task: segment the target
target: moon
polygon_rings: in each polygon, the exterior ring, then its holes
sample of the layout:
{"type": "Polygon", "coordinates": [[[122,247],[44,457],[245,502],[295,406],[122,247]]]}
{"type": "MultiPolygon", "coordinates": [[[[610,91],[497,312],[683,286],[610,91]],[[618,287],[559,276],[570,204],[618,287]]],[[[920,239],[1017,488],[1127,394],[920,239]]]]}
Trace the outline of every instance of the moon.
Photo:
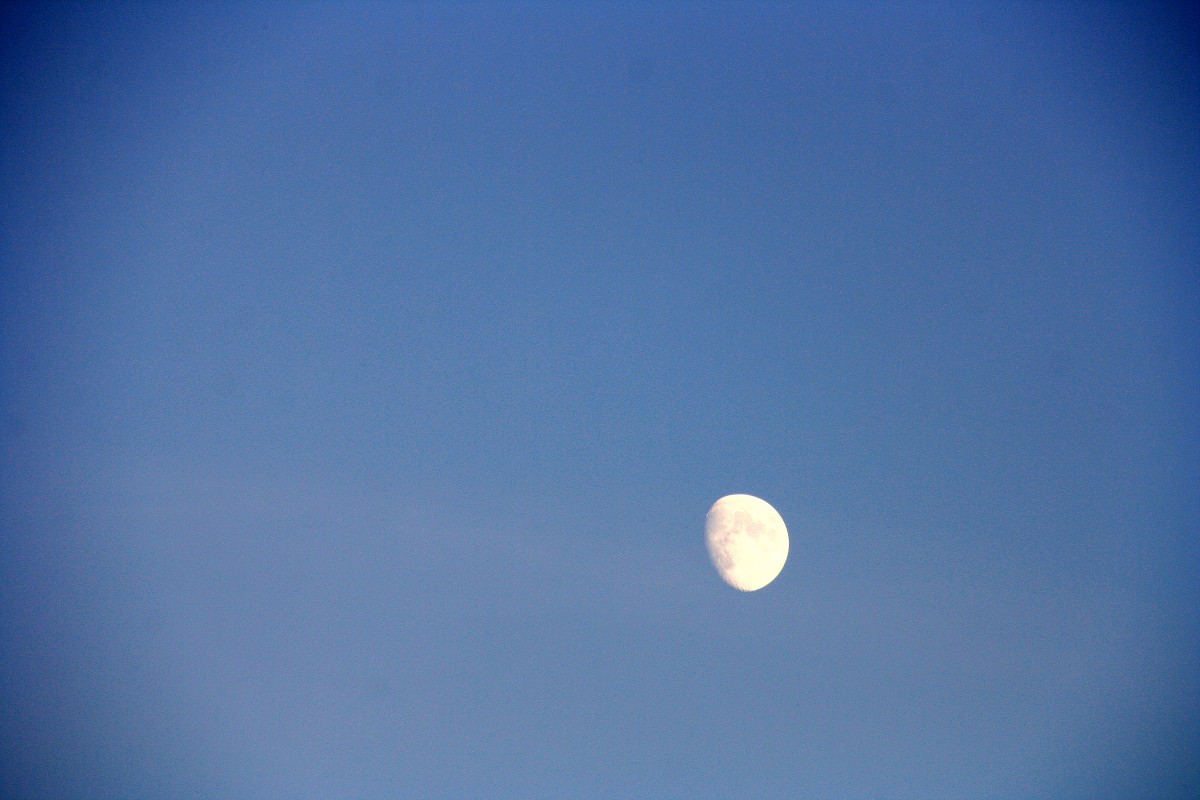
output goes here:
{"type": "Polygon", "coordinates": [[[746,592],[755,591],[772,582],[782,570],[789,552],[789,539],[785,523],[777,511],[765,501],[751,495],[735,494],[722,497],[714,503],[707,514],[705,531],[707,548],[714,567],[723,579],[734,588],[746,592]]]}

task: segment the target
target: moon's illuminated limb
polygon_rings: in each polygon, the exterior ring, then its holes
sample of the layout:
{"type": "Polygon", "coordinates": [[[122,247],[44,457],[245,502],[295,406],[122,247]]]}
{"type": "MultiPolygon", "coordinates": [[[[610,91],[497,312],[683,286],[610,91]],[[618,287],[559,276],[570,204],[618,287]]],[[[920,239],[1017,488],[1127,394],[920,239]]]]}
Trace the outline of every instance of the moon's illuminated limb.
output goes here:
{"type": "Polygon", "coordinates": [[[778,512],[767,502],[749,495],[736,494],[722,497],[710,509],[706,518],[706,543],[711,560],[721,577],[734,588],[747,592],[761,589],[776,578],[785,564],[789,550],[789,538],[785,524],[778,512]]]}

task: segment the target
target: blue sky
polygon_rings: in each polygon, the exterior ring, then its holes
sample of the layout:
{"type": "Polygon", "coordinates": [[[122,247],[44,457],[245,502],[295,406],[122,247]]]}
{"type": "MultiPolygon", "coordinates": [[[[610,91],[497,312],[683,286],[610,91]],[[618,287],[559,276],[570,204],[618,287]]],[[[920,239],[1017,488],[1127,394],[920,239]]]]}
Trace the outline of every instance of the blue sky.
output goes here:
{"type": "Polygon", "coordinates": [[[262,4],[17,5],[2,12],[0,191],[0,795],[19,797],[1176,798],[1200,792],[1200,218],[1200,65],[1195,14],[1174,6],[992,5],[262,4]],[[788,521],[792,555],[777,581],[755,594],[730,590],[707,563],[702,526],[710,503],[730,492],[762,496],[788,521]]]}

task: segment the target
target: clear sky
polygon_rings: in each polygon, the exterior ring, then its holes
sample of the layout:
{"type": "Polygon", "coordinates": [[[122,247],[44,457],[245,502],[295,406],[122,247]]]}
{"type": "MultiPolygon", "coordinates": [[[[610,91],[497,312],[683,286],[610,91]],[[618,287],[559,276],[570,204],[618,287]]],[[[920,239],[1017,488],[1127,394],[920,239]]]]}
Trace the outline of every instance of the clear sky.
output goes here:
{"type": "Polygon", "coordinates": [[[1196,798],[1200,791],[1200,42],[1194,8],[1088,3],[757,4],[87,4],[4,6],[0,31],[0,796],[18,798],[1080,798],[1196,798]],[[792,553],[778,580],[756,593],[735,592],[711,568],[702,537],[708,506],[730,492],[763,497],[787,520],[792,553]]]}

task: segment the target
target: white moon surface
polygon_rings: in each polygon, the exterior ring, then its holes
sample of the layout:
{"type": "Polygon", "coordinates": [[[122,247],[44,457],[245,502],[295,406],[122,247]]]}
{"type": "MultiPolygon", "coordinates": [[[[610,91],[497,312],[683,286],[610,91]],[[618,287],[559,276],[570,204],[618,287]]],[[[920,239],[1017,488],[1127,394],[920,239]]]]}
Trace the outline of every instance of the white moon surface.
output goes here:
{"type": "Polygon", "coordinates": [[[747,592],[758,590],[772,582],[782,570],[789,552],[789,537],[784,521],[777,511],[765,501],[751,495],[735,494],[720,498],[710,509],[706,518],[706,543],[711,560],[717,571],[724,580],[736,589],[747,592]]]}

